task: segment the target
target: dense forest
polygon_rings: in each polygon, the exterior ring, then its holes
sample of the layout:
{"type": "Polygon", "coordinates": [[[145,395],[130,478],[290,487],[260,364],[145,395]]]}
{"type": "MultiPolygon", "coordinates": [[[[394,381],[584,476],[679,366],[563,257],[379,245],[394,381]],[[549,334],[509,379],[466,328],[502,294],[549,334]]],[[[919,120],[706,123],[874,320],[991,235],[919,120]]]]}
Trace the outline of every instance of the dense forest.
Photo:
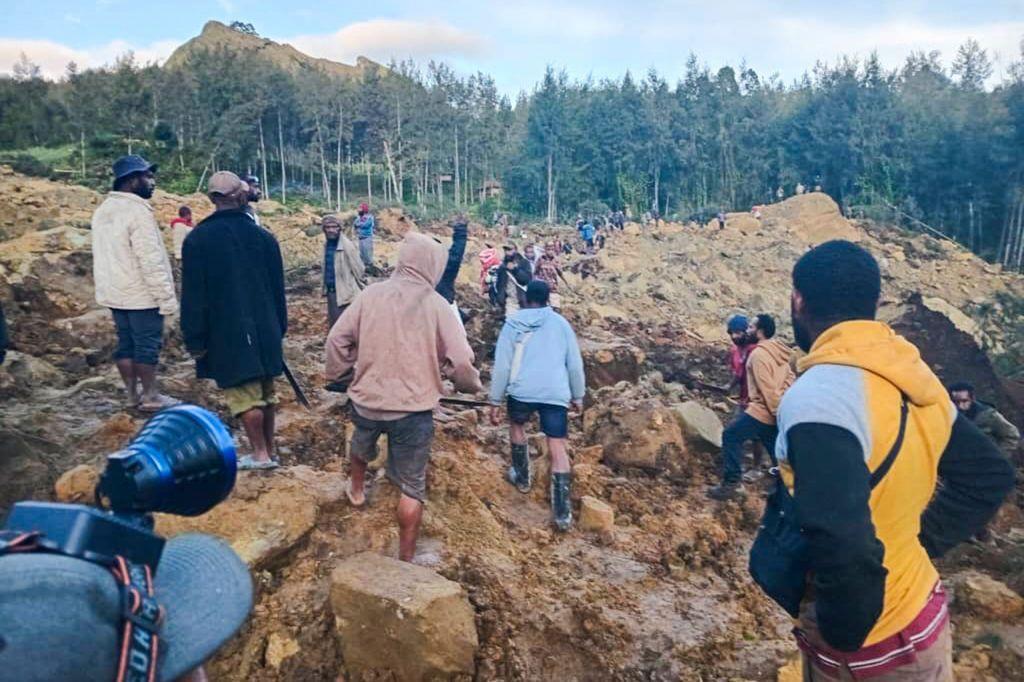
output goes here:
{"type": "Polygon", "coordinates": [[[397,63],[367,70],[360,79],[340,80],[311,69],[290,73],[252,55],[238,56],[219,49],[194,52],[180,69],[138,64],[130,53],[106,68],[81,70],[71,63],[61,81],[43,80],[37,67],[24,57],[0,83],[0,159],[28,172],[56,175],[95,186],[106,185],[110,160],[130,150],[160,162],[162,187],[194,192],[212,170],[227,168],[259,173],[274,200],[311,200],[339,208],[368,197],[376,203],[399,203],[429,216],[462,207],[488,219],[496,209],[550,221],[622,207],[636,214],[656,210],[665,216],[705,219],[719,210],[743,210],[774,199],[780,186],[788,197],[797,185],[823,188],[849,213],[902,221],[910,228],[937,230],[1018,271],[1024,264],[1024,52],[1001,83],[991,84],[992,65],[984,48],[968,39],[947,66],[937,53],[912,53],[898,70],[885,70],[876,57],[817,64],[799,80],[788,84],[743,66],[711,70],[692,55],[683,74],[626,74],[618,80],[581,81],[549,68],[533,91],[510,101],[486,74],[460,75],[444,64],[397,63]]]}

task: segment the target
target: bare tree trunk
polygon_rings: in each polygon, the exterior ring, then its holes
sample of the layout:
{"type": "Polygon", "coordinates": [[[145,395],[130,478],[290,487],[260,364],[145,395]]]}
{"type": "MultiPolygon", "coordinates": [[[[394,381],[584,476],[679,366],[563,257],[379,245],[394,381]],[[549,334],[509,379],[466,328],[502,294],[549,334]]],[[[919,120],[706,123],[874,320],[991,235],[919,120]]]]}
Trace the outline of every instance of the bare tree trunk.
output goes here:
{"type": "Polygon", "coordinates": [[[549,152],[547,162],[547,215],[546,220],[548,224],[554,223],[554,214],[555,210],[554,201],[553,161],[553,152],[549,152]]]}
{"type": "Polygon", "coordinates": [[[283,130],[280,109],[277,109],[277,116],[279,139],[279,152],[281,167],[281,199],[282,203],[286,203],[286,187],[287,183],[286,170],[286,165],[283,140],[283,130]]]}
{"type": "Polygon", "coordinates": [[[400,98],[396,98],[396,123],[398,148],[397,153],[398,157],[397,162],[397,176],[395,184],[396,195],[399,203],[404,205],[404,168],[403,141],[401,129],[401,102],[400,98]]]}
{"type": "Polygon", "coordinates": [[[262,111],[258,119],[258,126],[260,146],[261,174],[261,179],[263,186],[267,188],[267,199],[273,198],[268,180],[267,160],[264,133],[262,122],[262,111]]]}
{"type": "Polygon", "coordinates": [[[1017,255],[1011,263],[1012,268],[1020,272],[1022,263],[1024,263],[1024,195],[1017,202],[1017,255]]]}
{"type": "MultiPolygon", "coordinates": [[[[85,143],[84,128],[80,132],[80,145],[81,165],[81,169],[83,180],[86,175],[86,148],[85,143]]],[[[180,144],[179,147],[180,150],[180,144]]]]}
{"type": "Polygon", "coordinates": [[[315,124],[317,136],[320,164],[322,183],[322,188],[326,203],[329,207],[331,203],[331,185],[328,176],[323,137],[318,113],[315,116],[315,124]]]}
{"type": "Polygon", "coordinates": [[[454,203],[456,208],[460,207],[461,199],[460,195],[461,191],[460,168],[458,128],[456,124],[454,131],[454,203]]]}
{"type": "Polygon", "coordinates": [[[336,155],[336,189],[335,193],[336,205],[336,212],[342,211],[342,185],[343,181],[342,160],[343,128],[343,106],[339,99],[338,108],[338,129],[336,155]]]}
{"type": "Polygon", "coordinates": [[[387,167],[389,183],[384,183],[386,188],[390,184],[393,195],[396,199],[399,195],[399,188],[397,178],[395,171],[395,165],[393,160],[391,146],[388,140],[383,141],[385,155],[386,167],[387,167]]]}
{"type": "Polygon", "coordinates": [[[367,192],[368,202],[372,202],[372,191],[371,174],[370,165],[367,157],[365,152],[363,158],[366,172],[366,176],[367,192]]]}

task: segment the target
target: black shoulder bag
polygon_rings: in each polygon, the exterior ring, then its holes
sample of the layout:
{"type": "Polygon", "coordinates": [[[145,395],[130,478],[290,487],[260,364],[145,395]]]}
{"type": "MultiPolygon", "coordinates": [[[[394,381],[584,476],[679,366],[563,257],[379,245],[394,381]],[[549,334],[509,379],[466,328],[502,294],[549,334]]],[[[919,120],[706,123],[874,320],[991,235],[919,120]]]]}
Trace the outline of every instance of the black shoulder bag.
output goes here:
{"type": "MultiPolygon", "coordinates": [[[[806,586],[806,581],[810,563],[807,554],[807,543],[797,522],[795,501],[780,477],[775,490],[767,500],[763,518],[749,556],[749,570],[753,579],[765,593],[780,605],[793,617],[797,617],[806,586]]],[[[890,470],[902,446],[905,434],[908,411],[907,398],[902,396],[900,423],[897,437],[890,451],[879,467],[870,475],[870,489],[874,489],[890,470]]]]}

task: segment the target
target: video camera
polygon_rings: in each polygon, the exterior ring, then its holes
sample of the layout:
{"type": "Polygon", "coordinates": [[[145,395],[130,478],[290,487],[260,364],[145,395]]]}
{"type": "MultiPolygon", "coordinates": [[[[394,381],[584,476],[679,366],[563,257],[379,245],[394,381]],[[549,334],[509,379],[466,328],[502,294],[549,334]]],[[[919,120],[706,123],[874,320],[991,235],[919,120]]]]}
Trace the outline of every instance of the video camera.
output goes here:
{"type": "Polygon", "coordinates": [[[106,468],[96,489],[96,506],[39,502],[15,503],[1,530],[36,534],[39,550],[58,553],[106,565],[119,556],[134,564],[145,565],[155,572],[166,541],[154,533],[152,513],[159,512],[188,516],[197,516],[211,509],[226,498],[234,487],[237,472],[236,455],[232,439],[222,422],[210,412],[194,405],[180,405],[162,411],[150,418],[126,448],[108,456],[106,468]]]}

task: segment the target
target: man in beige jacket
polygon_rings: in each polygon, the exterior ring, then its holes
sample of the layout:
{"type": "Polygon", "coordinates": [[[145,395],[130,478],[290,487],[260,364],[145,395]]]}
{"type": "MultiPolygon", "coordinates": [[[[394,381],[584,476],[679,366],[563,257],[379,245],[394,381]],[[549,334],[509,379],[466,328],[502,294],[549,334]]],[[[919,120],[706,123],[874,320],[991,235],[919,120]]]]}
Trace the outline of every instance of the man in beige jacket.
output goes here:
{"type": "Polygon", "coordinates": [[[321,224],[325,237],[323,276],[323,285],[322,289],[327,301],[328,331],[358,294],[366,287],[365,268],[357,245],[343,233],[341,220],[335,215],[327,215],[322,218],[321,224]]]}
{"type": "Polygon", "coordinates": [[[381,434],[388,434],[387,476],[402,492],[396,513],[399,527],[399,559],[410,562],[414,555],[426,492],[425,476],[434,431],[433,412],[442,394],[442,373],[452,380],[457,390],[473,393],[482,391],[479,375],[473,364],[474,356],[464,332],[445,299],[434,290],[444,271],[448,255],[444,247],[430,236],[409,232],[400,248],[396,268],[389,280],[371,285],[358,295],[330,331],[326,345],[326,381],[340,382],[354,372],[347,391],[353,408],[352,415],[355,429],[350,448],[350,470],[349,501],[356,507],[365,504],[364,482],[367,463],[376,458],[376,442],[381,434]]]}
{"type": "Polygon", "coordinates": [[[746,371],[749,399],[746,410],[724,430],[722,450],[723,462],[723,475],[721,484],[708,492],[709,497],[719,500],[731,499],[743,493],[742,478],[742,466],[743,446],[747,441],[758,440],[764,445],[768,452],[774,468],[776,463],[775,443],[778,432],[776,425],[776,416],[780,402],[784,393],[794,381],[795,375],[790,362],[791,349],[775,337],[775,322],[771,315],[759,314],[750,324],[747,331],[748,338],[757,344],[750,352],[746,361],[746,371]]]}
{"type": "Polygon", "coordinates": [[[92,216],[92,249],[96,300],[100,305],[111,309],[118,337],[114,359],[126,387],[128,405],[144,411],[156,411],[174,403],[173,399],[158,393],[156,372],[162,341],[164,317],[176,313],[178,309],[171,266],[160,230],[148,200],[154,192],[156,167],[135,154],[119,158],[113,165],[115,179],[113,189],[92,216]]]}

